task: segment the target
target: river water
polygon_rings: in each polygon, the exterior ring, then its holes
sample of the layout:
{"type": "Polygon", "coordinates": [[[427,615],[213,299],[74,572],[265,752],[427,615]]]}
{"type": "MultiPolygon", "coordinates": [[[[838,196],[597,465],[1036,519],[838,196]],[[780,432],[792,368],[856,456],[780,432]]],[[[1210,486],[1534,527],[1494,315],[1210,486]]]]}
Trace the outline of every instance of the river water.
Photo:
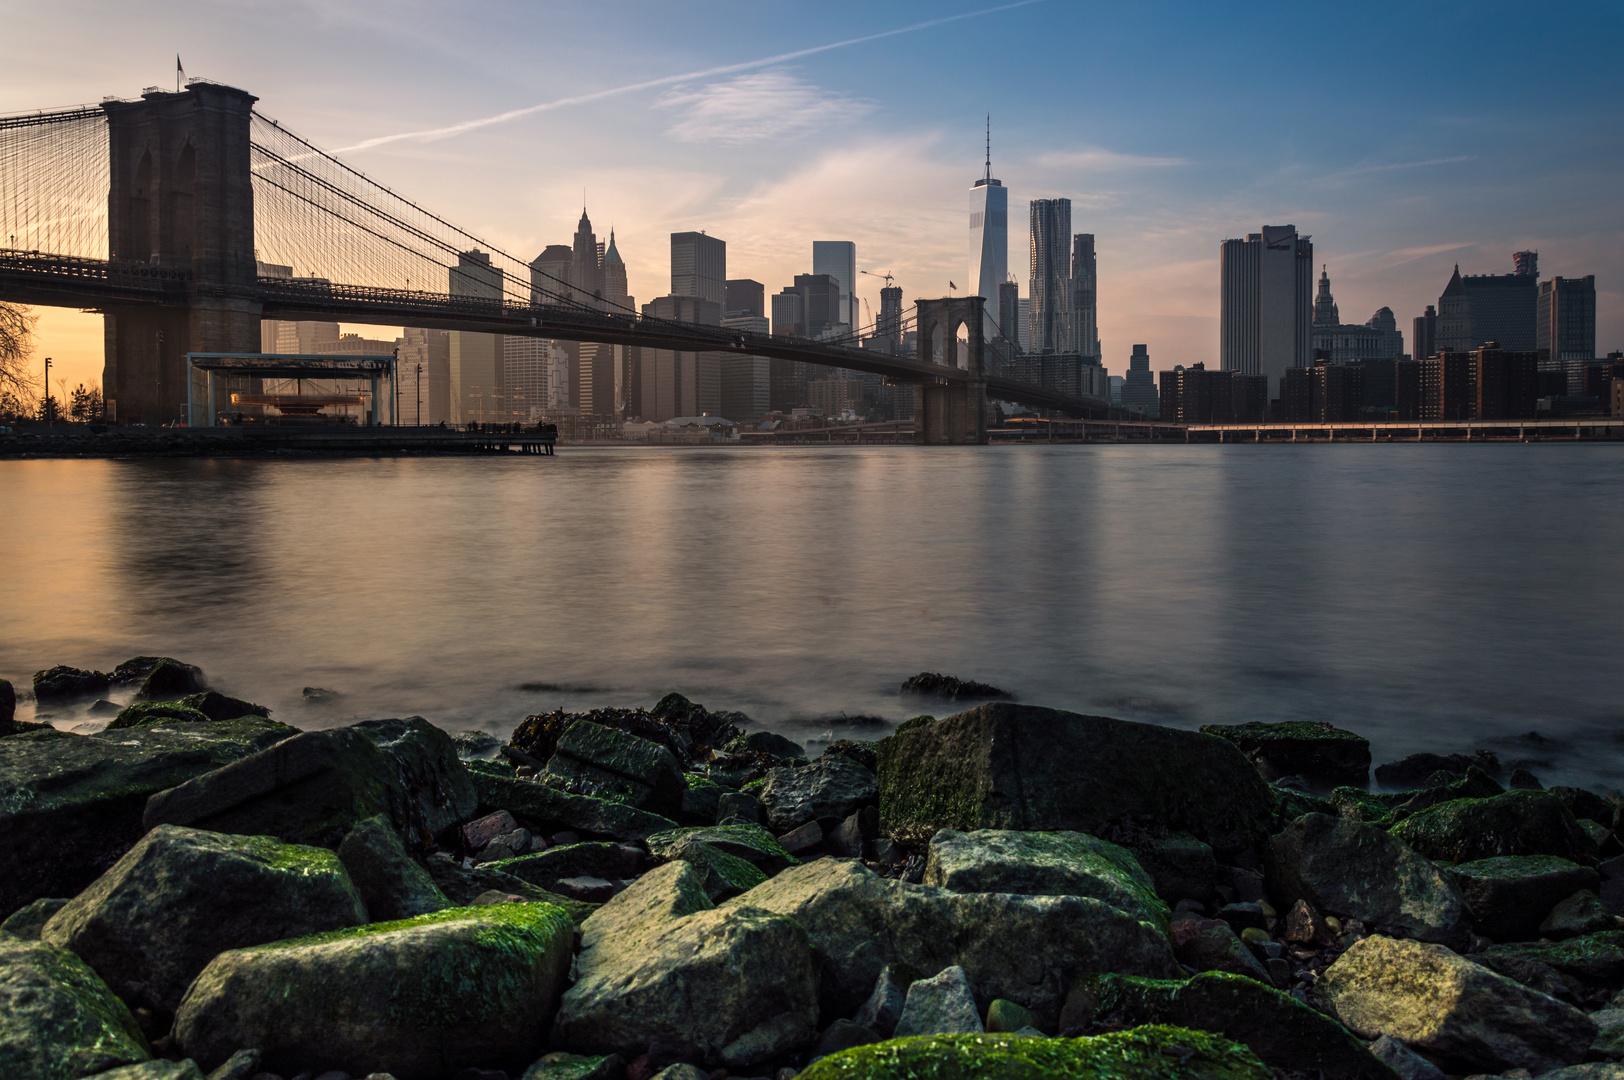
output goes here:
{"type": "MultiPolygon", "coordinates": [[[[1624,453],[1611,446],[1423,445],[564,450],[552,458],[294,461],[0,461],[0,675],[26,687],[33,671],[59,662],[105,670],[135,653],[164,653],[201,665],[217,688],[273,707],[276,718],[310,728],[358,717],[419,714],[445,726],[507,731],[528,712],[649,703],[670,689],[800,738],[883,733],[849,718],[952,711],[898,697],[903,678],[928,669],[996,683],[1028,702],[1186,727],[1248,720],[1325,719],[1369,736],[1378,763],[1414,750],[1497,749],[1503,761],[1527,757],[1543,780],[1624,788],[1624,453]],[[340,692],[328,706],[305,705],[306,685],[340,692]]],[[[52,722],[90,731],[83,714],[61,713],[52,722]]]]}

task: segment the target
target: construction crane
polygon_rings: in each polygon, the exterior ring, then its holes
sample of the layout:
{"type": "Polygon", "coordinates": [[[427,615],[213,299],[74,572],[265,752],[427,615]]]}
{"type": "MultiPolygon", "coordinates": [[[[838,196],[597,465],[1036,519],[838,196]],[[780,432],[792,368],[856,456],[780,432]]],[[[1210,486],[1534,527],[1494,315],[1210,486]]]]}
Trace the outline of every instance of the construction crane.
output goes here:
{"type": "Polygon", "coordinates": [[[869,276],[874,276],[883,278],[886,288],[893,288],[894,276],[888,272],[873,272],[864,270],[859,273],[869,276]]]}

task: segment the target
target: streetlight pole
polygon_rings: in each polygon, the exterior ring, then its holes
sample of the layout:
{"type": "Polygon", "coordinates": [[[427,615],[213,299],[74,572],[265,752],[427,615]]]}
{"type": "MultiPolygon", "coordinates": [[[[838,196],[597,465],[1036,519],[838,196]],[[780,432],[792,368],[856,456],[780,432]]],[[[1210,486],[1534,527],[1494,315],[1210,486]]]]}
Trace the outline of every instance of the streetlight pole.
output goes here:
{"type": "Polygon", "coordinates": [[[45,357],[44,362],[45,377],[44,381],[45,393],[45,414],[48,427],[52,425],[54,421],[53,407],[50,392],[50,377],[49,373],[52,362],[52,357],[45,357]]]}

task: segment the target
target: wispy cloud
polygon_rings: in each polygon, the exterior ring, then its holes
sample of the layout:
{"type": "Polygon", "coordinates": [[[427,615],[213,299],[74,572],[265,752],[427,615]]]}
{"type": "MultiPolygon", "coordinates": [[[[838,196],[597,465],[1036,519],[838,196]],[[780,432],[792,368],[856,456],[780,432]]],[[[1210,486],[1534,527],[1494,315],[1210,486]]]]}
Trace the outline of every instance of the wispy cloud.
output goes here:
{"type": "Polygon", "coordinates": [[[1327,179],[1436,166],[1464,162],[1472,159],[1473,155],[1459,155],[1449,157],[1416,161],[1395,163],[1367,166],[1344,171],[1333,175],[1327,179]]]}
{"type": "Polygon", "coordinates": [[[697,87],[677,86],[662,97],[657,107],[673,110],[677,118],[669,133],[683,142],[710,142],[734,145],[770,138],[785,138],[821,130],[843,120],[849,121],[872,110],[873,104],[830,92],[780,70],[740,75],[726,81],[697,87]]]}
{"type": "Polygon", "coordinates": [[[1477,246],[1471,242],[1456,243],[1399,249],[1388,253],[1382,262],[1386,266],[1397,266],[1434,255],[1477,246]]]}
{"type": "Polygon", "coordinates": [[[1044,0],[1017,0],[1000,6],[927,20],[907,26],[758,59],[642,81],[551,101],[440,127],[371,138],[334,152],[354,152],[405,140],[427,141],[447,138],[547,111],[593,102],[620,95],[659,87],[676,85],[780,64],[811,55],[883,39],[1044,2],[1044,0]]]}
{"type": "Polygon", "coordinates": [[[1082,171],[1117,171],[1146,168],[1155,168],[1188,165],[1189,161],[1183,158],[1145,156],[1122,153],[1097,148],[1076,151],[1054,152],[1042,155],[1034,160],[1038,167],[1082,171]]]}

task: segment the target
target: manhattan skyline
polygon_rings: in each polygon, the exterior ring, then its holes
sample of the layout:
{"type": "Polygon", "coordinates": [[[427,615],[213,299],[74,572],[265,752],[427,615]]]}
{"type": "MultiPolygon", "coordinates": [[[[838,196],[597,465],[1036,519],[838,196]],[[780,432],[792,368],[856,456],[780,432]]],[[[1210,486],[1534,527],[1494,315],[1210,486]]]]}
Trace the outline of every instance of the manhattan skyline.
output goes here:
{"type": "MultiPolygon", "coordinates": [[[[1010,190],[1010,267],[1026,296],[1026,209],[1033,198],[1070,198],[1074,231],[1097,235],[1100,332],[1106,367],[1122,374],[1132,343],[1148,342],[1157,368],[1218,359],[1218,244],[1269,223],[1294,222],[1331,270],[1344,314],[1359,321],[1387,305],[1404,327],[1440,294],[1456,261],[1464,273],[1507,273],[1512,250],[1540,250],[1543,276],[1598,275],[1598,352],[1623,346],[1624,214],[1616,197],[1618,106],[1603,88],[1604,51],[1621,19],[1601,4],[1578,8],[1562,31],[1524,24],[1507,5],[1412,10],[1384,5],[1339,20],[1260,5],[1219,19],[1193,6],[1161,5],[1128,12],[1051,2],[1005,8],[901,6],[876,15],[837,5],[825,31],[747,6],[708,5],[706,20],[673,19],[628,5],[581,12],[507,5],[457,17],[426,6],[402,18],[355,5],[326,8],[165,8],[162,17],[95,3],[64,4],[15,16],[16,55],[0,78],[6,111],[61,105],[173,83],[177,50],[189,72],[251,89],[262,109],[381,181],[526,258],[571,232],[584,197],[595,221],[616,230],[633,294],[659,296],[668,286],[668,233],[702,229],[729,242],[729,272],[779,288],[810,268],[813,240],[855,241],[859,268],[892,271],[908,299],[966,289],[965,190],[982,174],[985,114],[992,112],[992,171],[1010,190]],[[506,120],[438,135],[376,141],[562,102],[506,120]],[[1561,93],[1508,72],[1551,70],[1561,63],[1561,93]],[[1269,40],[1292,45],[1292,64],[1267,61],[1269,40]],[[760,60],[866,38],[773,63],[760,60]]],[[[100,319],[42,307],[39,348],[69,380],[100,381],[100,319]]],[[[880,279],[859,277],[865,323],[878,313],[880,279]]]]}

